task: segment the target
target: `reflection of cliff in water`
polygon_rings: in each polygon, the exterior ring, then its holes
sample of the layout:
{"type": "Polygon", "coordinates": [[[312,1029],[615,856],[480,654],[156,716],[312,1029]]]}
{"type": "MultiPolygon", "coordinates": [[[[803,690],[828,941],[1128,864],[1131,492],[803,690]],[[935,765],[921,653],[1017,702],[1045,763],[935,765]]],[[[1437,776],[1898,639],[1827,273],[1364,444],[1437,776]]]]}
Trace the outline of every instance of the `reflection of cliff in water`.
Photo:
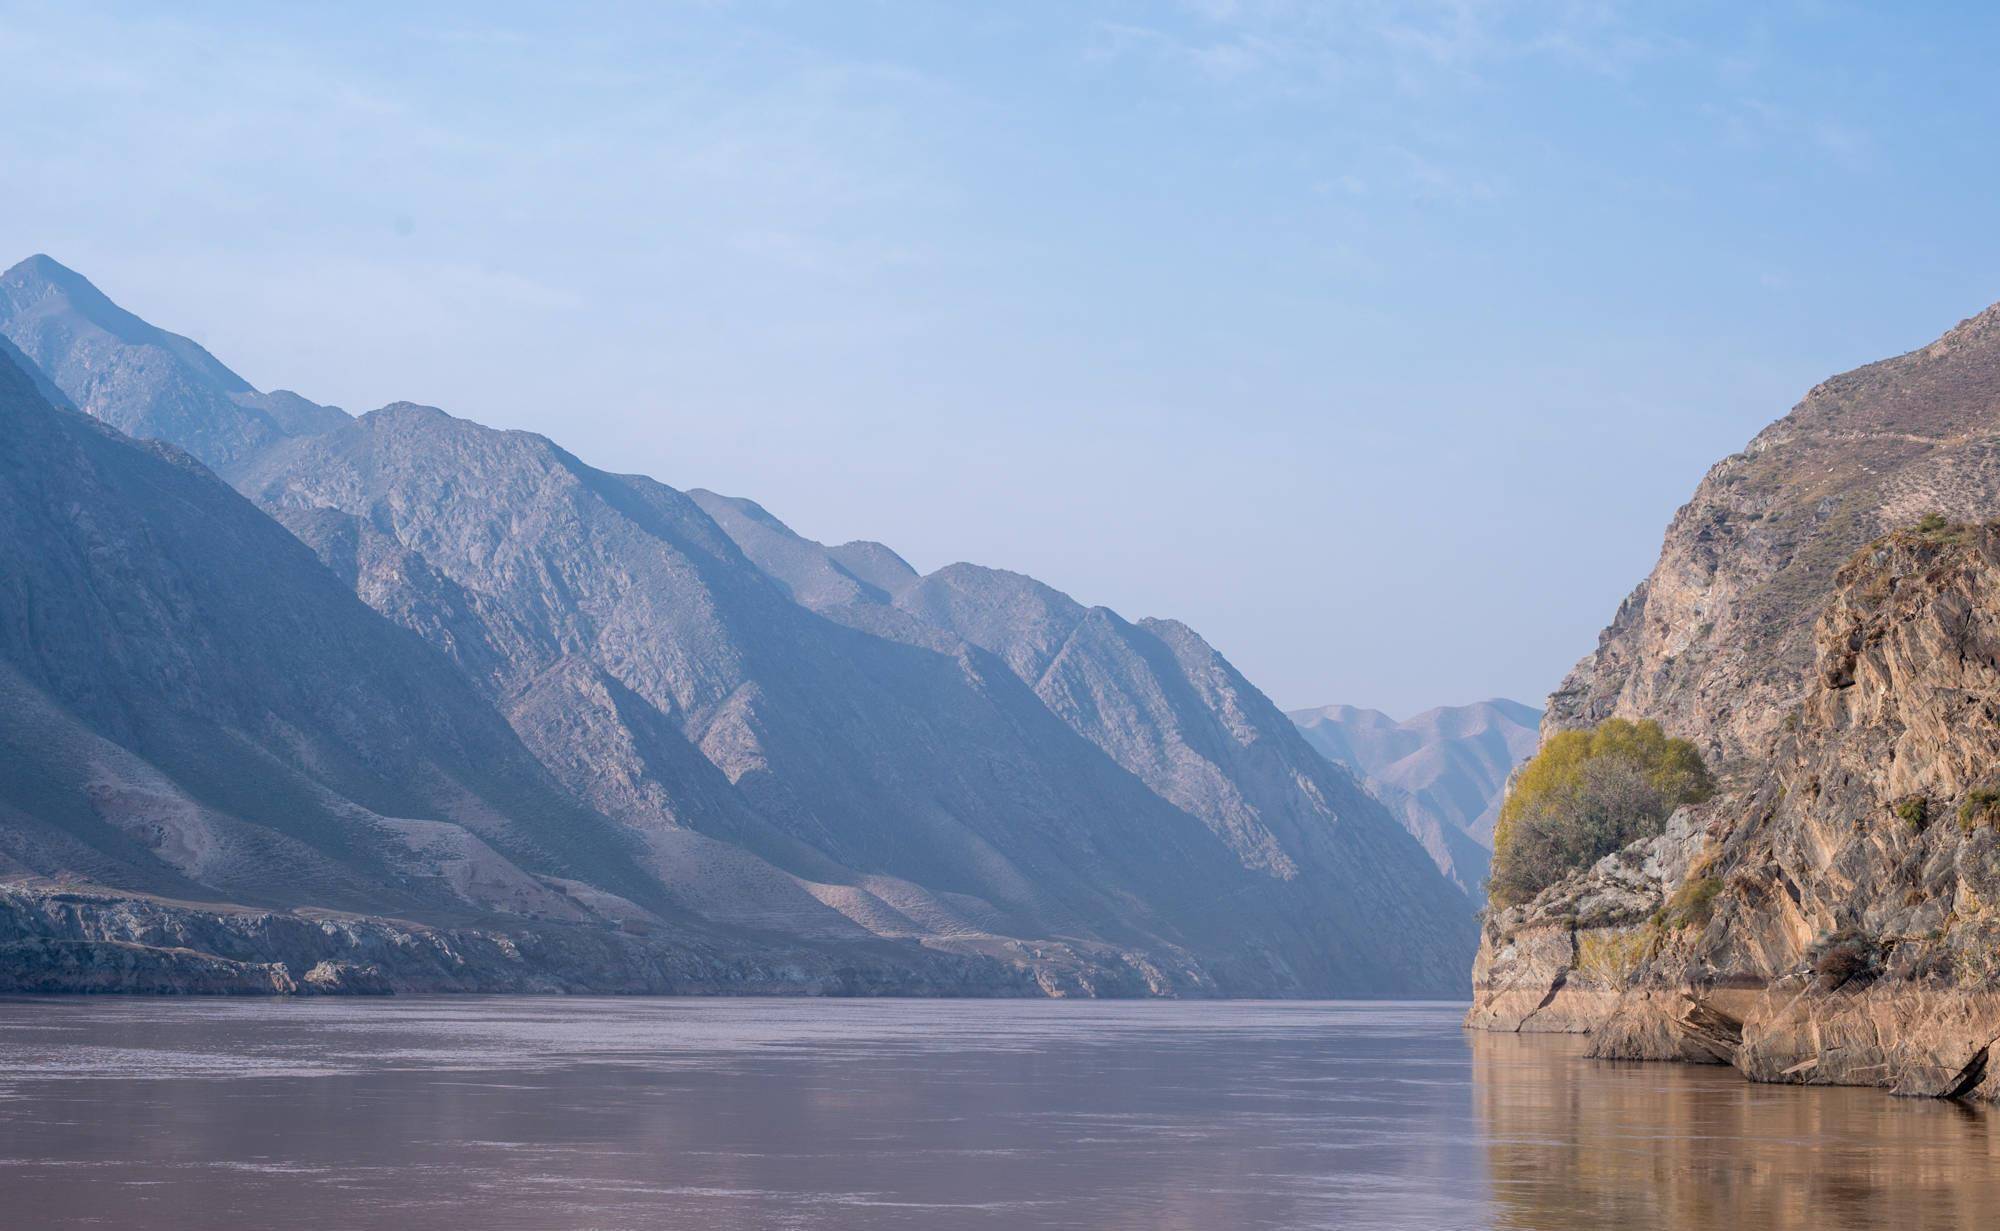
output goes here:
{"type": "Polygon", "coordinates": [[[1936,1101],[1893,1098],[1875,1090],[1755,1085],[1728,1068],[1659,1064],[1623,1064],[1583,1059],[1584,1039],[1566,1036],[1524,1036],[1472,1031],[1475,1113],[1484,1132],[1496,1228],[1612,1228],[1623,1231],[1744,1228],[1760,1231],[2000,1227],[2000,1138],[1992,1110],[1936,1101]]]}

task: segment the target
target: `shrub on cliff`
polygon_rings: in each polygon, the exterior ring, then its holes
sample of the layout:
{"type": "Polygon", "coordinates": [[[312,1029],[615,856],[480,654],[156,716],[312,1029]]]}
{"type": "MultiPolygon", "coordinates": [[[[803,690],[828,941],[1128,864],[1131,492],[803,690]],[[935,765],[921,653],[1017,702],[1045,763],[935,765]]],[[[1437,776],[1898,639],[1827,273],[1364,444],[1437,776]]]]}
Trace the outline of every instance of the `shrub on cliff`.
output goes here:
{"type": "Polygon", "coordinates": [[[1723,887],[1723,881],[1711,876],[1699,876],[1688,879],[1675,893],[1663,908],[1658,917],[1659,925],[1672,930],[1705,926],[1712,917],[1714,908],[1713,904],[1723,887]]]}
{"type": "Polygon", "coordinates": [[[1523,902],[1573,870],[1584,867],[1637,839],[1658,833],[1676,807],[1706,799],[1714,792],[1713,782],[1698,750],[1688,741],[1667,737],[1656,722],[1610,719],[1590,731],[1565,731],[1548,740],[1521,772],[1503,807],[1497,828],[1489,894],[1497,906],[1523,902]]]}
{"type": "Polygon", "coordinates": [[[1993,824],[2000,827],[2000,792],[1990,788],[1979,788],[1967,792],[1958,810],[1958,819],[1962,830],[1970,832],[1982,824],[1993,824]]]}
{"type": "Polygon", "coordinates": [[[1882,961],[1882,946],[1874,939],[1851,929],[1844,929],[1818,941],[1807,954],[1821,990],[1831,991],[1857,979],[1871,978],[1880,972],[1882,961]]]}

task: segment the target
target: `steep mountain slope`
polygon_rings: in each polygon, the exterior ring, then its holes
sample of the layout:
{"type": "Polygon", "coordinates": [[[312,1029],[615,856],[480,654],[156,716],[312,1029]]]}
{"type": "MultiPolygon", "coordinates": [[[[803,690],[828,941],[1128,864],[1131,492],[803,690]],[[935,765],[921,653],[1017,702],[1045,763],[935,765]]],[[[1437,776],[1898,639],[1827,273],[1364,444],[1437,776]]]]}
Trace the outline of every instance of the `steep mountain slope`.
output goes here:
{"type": "Polygon", "coordinates": [[[866,928],[712,927],[660,869],[661,850],[562,790],[505,721],[445,657],[366,607],[289,532],[171,445],[140,444],[77,412],[50,407],[12,361],[0,361],[0,767],[0,990],[366,991],[387,989],[1030,992],[1064,975],[1010,953],[947,955],[866,928]]]}
{"type": "Polygon", "coordinates": [[[1400,723],[1379,711],[1341,705],[1294,711],[1288,715],[1318,751],[1362,776],[1370,791],[1393,811],[1443,871],[1470,894],[1482,896],[1492,837],[1508,775],[1535,750],[1540,712],[1519,703],[1498,699],[1471,705],[1434,708],[1400,723]]]}
{"type": "Polygon", "coordinates": [[[1663,836],[1636,845],[1488,920],[1477,966],[1472,1024],[1502,1029],[1591,1031],[1598,1055],[1730,1062],[1756,1080],[1885,1085],[1910,1093],[1996,1097],[1989,1061],[2000,1030],[1995,819],[2000,810],[2000,532],[1931,515],[1988,520],[2000,513],[2000,309],[1989,309],[1925,349],[1826,382],[1744,454],[1718,465],[1670,529],[1660,566],[1560,694],[1551,724],[1573,724],[1601,714],[1656,718],[1724,759],[1724,792],[1676,815],[1663,836]]]}
{"type": "Polygon", "coordinates": [[[81,409],[138,438],[170,440],[220,472],[287,436],[309,434],[337,425],[348,416],[285,391],[261,393],[190,339],[157,329],[115,305],[84,278],[47,257],[36,254],[0,274],[0,331],[81,409]]]}
{"type": "Polygon", "coordinates": [[[576,938],[550,941],[578,963],[563,977],[584,987],[620,949],[611,928],[662,925],[662,896],[634,858],[636,842],[558,790],[497,715],[436,655],[354,599],[292,536],[176,449],[136,444],[80,413],[50,406],[11,358],[0,358],[0,773],[0,870],[17,882],[0,920],[0,988],[143,988],[157,983],[267,991],[292,989],[312,969],[319,989],[336,990],[360,969],[350,960],[369,949],[377,985],[520,986],[538,977],[518,947],[486,933],[448,934],[356,914],[386,912],[439,925],[550,928],[576,938]],[[235,905],[197,907],[32,887],[52,882],[235,905]],[[228,931],[241,920],[229,952],[195,951],[202,927],[228,931]],[[292,937],[282,952],[260,944],[275,929],[292,937]]]}
{"type": "Polygon", "coordinates": [[[1343,935],[1407,926],[1406,937],[1432,933],[1463,910],[1380,806],[1349,775],[1313,752],[1283,715],[1193,631],[1174,621],[1127,622],[1106,608],[1086,608],[1060,592],[1016,573],[957,563],[921,578],[906,568],[874,570],[867,585],[838,584],[855,577],[854,558],[901,560],[876,543],[828,548],[799,536],[752,502],[699,491],[690,494],[796,601],[852,626],[917,645],[959,653],[967,645],[997,655],[1055,716],[1166,800],[1203,821],[1232,851],[1243,868],[1269,879],[1264,893],[1300,917],[1338,922],[1343,935]]]}
{"type": "Polygon", "coordinates": [[[649,480],[594,471],[535,435],[495,432],[423,407],[377,411],[340,430],[278,448],[242,476],[246,488],[320,545],[329,510],[390,541],[400,563],[360,580],[369,601],[449,648],[509,714],[527,744],[586,798],[618,774],[666,806],[655,816],[638,797],[598,804],[655,835],[675,825],[746,848],[781,871],[824,887],[826,904],[865,927],[907,927],[912,910],[946,934],[1078,939],[1146,951],[1149,981],[1267,991],[1449,986],[1430,972],[1457,939],[1405,918],[1416,937],[1386,959],[1354,941],[1375,926],[1359,893],[1314,918],[1287,900],[1254,900],[1252,876],[1209,831],[1073,735],[1006,668],[973,645],[910,645],[822,619],[789,600],[688,497],[649,480]],[[688,797],[688,744],[720,772],[744,807],[705,808],[688,797]],[[605,734],[637,754],[614,768],[604,763],[605,734]]]}
{"type": "Polygon", "coordinates": [[[29,383],[36,397],[52,406],[71,410],[75,409],[68,398],[4,333],[0,333],[0,360],[12,365],[29,383]]]}

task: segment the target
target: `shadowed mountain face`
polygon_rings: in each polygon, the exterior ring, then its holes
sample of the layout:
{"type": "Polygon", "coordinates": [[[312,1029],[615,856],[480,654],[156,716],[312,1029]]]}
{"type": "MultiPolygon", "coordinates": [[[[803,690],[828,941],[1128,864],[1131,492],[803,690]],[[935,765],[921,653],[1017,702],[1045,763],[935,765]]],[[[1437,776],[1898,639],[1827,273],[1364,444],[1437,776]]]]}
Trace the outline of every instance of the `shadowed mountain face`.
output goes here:
{"type": "Polygon", "coordinates": [[[613,821],[658,910],[722,930],[839,945],[896,942],[1025,971],[1050,993],[1445,994],[1459,990],[1475,927],[1464,902],[1353,780],[1313,754],[1276,711],[1188,630],[1168,623],[1127,624],[1108,612],[1071,609],[988,569],[921,580],[886,547],[810,545],[745,501],[720,526],[698,500],[642,477],[597,472],[537,435],[494,431],[430,408],[398,404],[355,420],[327,415],[260,435],[227,371],[192,344],[123,318],[73,273],[21,266],[7,275],[18,302],[97,306],[43,311],[35,320],[86,318],[181,383],[112,380],[129,355],[82,326],[29,330],[18,306],[3,327],[36,341],[58,383],[84,410],[208,448],[236,484],[319,554],[322,584],[346,585],[493,713],[589,825],[613,821]],[[153,409],[157,389],[199,387],[209,417],[153,409]],[[1017,633],[985,612],[1008,601],[1036,613],[1017,633]]]}
{"type": "MultiPolygon", "coordinates": [[[[1335,707],[1292,715],[1299,731],[1192,630],[1173,621],[1126,622],[1107,609],[1087,607],[1022,574],[958,563],[921,577],[887,547],[864,541],[828,547],[799,536],[754,502],[697,490],[688,494],[797,602],[858,628],[922,645],[947,648],[961,640],[997,654],[1059,717],[1162,795],[1210,824],[1249,867],[1296,871],[1297,852],[1318,842],[1330,815],[1374,825],[1384,804],[1452,882],[1473,895],[1484,881],[1492,825],[1506,776],[1534,747],[1537,712],[1508,700],[1434,710],[1400,725],[1374,712],[1335,707]],[[1328,773],[1313,749],[1366,780],[1376,799],[1365,798],[1348,773],[1328,773]]],[[[1336,876],[1355,862],[1350,855],[1324,852],[1336,876]]]]}
{"type": "Polygon", "coordinates": [[[843,941],[773,929],[720,928],[682,908],[642,836],[583,805],[552,778],[494,708],[444,656],[365,606],[290,533],[177,448],[133,440],[73,410],[51,407],[12,359],[0,358],[0,875],[0,991],[284,992],[418,990],[969,992],[1015,995],[1036,987],[1023,962],[950,955],[863,935],[843,941]]]}
{"type": "Polygon", "coordinates": [[[1490,859],[1492,835],[1509,774],[1535,750],[1540,712],[1514,701],[1493,700],[1472,705],[1434,708],[1400,723],[1379,711],[1339,705],[1290,712],[1290,717],[1320,753],[1354,770],[1424,846],[1442,871],[1479,900],[1490,859]]]}

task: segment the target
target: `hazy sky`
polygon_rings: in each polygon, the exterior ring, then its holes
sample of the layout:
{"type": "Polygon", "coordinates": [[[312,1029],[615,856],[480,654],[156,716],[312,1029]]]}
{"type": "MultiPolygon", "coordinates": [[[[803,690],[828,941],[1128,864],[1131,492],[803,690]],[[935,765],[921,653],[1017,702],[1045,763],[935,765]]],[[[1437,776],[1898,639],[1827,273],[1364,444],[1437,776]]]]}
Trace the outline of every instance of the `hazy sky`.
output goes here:
{"type": "Polygon", "coordinates": [[[805,535],[883,539],[925,570],[959,559],[1017,569],[1126,614],[1184,618],[1284,706],[1350,701],[1399,712],[1498,694],[1539,702],[1653,562],[1662,528],[1705,470],[1831,372],[1919,345],[2000,296],[1997,19],[1976,5],[1238,2],[797,2],[648,4],[555,21],[504,5],[177,6],[0,5],[10,116],[0,133],[0,264],[46,250],[146,318],[199,339],[250,380],[362,411],[401,398],[551,435],[591,464],[756,498],[805,535]]]}

